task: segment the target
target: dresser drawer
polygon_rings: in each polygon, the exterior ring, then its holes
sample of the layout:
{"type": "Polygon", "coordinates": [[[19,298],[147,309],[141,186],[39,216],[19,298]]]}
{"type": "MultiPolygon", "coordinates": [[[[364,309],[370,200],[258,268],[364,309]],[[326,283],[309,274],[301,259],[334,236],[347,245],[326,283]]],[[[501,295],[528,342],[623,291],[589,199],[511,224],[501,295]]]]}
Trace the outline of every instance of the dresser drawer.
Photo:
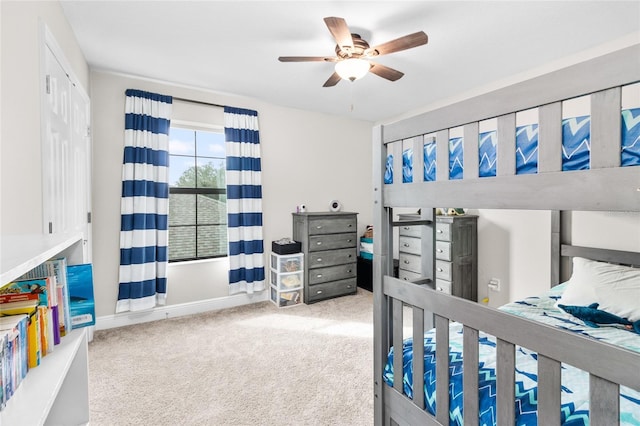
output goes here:
{"type": "Polygon", "coordinates": [[[399,251],[413,254],[420,255],[421,253],[421,239],[413,237],[401,236],[399,238],[399,251]]]}
{"type": "Polygon", "coordinates": [[[308,255],[307,263],[309,268],[314,268],[337,265],[356,262],[356,258],[357,254],[355,246],[354,248],[339,249],[335,250],[312,252],[308,255]]]}
{"type": "Polygon", "coordinates": [[[335,281],[327,283],[310,286],[308,290],[308,299],[304,302],[312,302],[321,300],[332,297],[356,293],[357,285],[357,280],[353,278],[350,279],[335,281]]]}
{"type": "Polygon", "coordinates": [[[355,278],[357,274],[357,266],[355,263],[341,265],[309,269],[308,280],[309,285],[324,283],[326,282],[350,278],[355,278]]]}
{"type": "Polygon", "coordinates": [[[357,225],[355,217],[336,217],[332,218],[309,218],[309,235],[342,233],[357,232],[357,225]]]}
{"type": "Polygon", "coordinates": [[[420,238],[422,234],[421,229],[421,225],[412,225],[414,226],[406,225],[402,225],[400,226],[399,227],[399,235],[401,236],[405,236],[416,237],[420,238]]]}
{"type": "Polygon", "coordinates": [[[399,279],[413,282],[421,279],[422,277],[423,276],[419,273],[414,272],[402,269],[399,269],[398,275],[399,279]]]}
{"type": "Polygon", "coordinates": [[[444,241],[435,241],[435,255],[436,259],[451,261],[451,243],[444,241]]]}
{"type": "Polygon", "coordinates": [[[436,260],[436,270],[435,274],[437,279],[440,279],[450,281],[452,280],[452,274],[451,263],[443,261],[436,260]]]}
{"type": "Polygon", "coordinates": [[[436,290],[447,294],[451,294],[451,282],[442,280],[440,279],[436,279],[435,291],[436,290]]]}
{"type": "Polygon", "coordinates": [[[309,251],[313,251],[330,250],[344,248],[356,247],[357,243],[357,234],[355,233],[315,235],[309,237],[309,251]]]}
{"type": "Polygon", "coordinates": [[[416,255],[405,253],[399,252],[399,269],[402,270],[402,269],[421,274],[422,270],[421,265],[421,257],[416,255]]]}
{"type": "Polygon", "coordinates": [[[451,239],[451,225],[448,223],[436,222],[436,229],[435,236],[436,240],[445,241],[450,241],[451,239]]]}

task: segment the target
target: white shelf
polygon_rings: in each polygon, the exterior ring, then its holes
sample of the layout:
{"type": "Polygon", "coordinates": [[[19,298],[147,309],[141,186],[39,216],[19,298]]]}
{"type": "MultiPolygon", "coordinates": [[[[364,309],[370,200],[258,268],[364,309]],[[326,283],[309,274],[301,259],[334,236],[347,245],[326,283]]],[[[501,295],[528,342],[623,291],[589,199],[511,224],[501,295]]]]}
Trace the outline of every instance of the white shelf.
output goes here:
{"type": "MultiPolygon", "coordinates": [[[[80,328],[72,331],[61,339],[61,343],[55,346],[53,352],[42,358],[39,366],[30,370],[0,413],[0,425],[85,425],[89,423],[88,382],[88,351],[87,328],[80,328]]],[[[30,235],[2,236],[0,244],[0,286],[12,281],[42,263],[56,256],[65,255],[71,263],[83,263],[83,239],[80,233],[75,234],[53,235],[40,234],[30,235]]]]}
{"type": "Polygon", "coordinates": [[[60,424],[71,425],[88,423],[88,385],[87,362],[88,355],[86,329],[82,328],[74,330],[69,334],[62,338],[61,343],[55,346],[54,351],[41,359],[41,363],[37,368],[30,370],[0,414],[0,425],[29,425],[60,424]],[[72,404],[58,404],[67,395],[73,395],[72,404]],[[62,422],[62,415],[66,420],[62,422]]]}
{"type": "Polygon", "coordinates": [[[45,234],[20,235],[2,236],[0,248],[0,286],[5,284],[21,276],[25,273],[49,259],[61,253],[82,241],[82,236],[79,232],[75,234],[55,234],[51,235],[45,234]]]}

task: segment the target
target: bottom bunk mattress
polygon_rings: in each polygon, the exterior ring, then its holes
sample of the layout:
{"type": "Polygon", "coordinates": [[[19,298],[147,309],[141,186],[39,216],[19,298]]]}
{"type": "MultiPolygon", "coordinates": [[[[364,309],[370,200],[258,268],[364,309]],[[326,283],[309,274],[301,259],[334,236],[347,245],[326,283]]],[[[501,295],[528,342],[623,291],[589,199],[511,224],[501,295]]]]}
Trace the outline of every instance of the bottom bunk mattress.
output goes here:
{"type": "MultiPolygon", "coordinates": [[[[592,328],[555,306],[564,288],[563,284],[538,297],[532,297],[505,305],[500,310],[548,324],[569,331],[590,336],[599,340],[640,352],[640,335],[616,326],[592,328]]],[[[516,425],[537,425],[537,354],[524,348],[516,346],[516,385],[516,425]]],[[[492,336],[479,332],[479,424],[484,425],[496,425],[496,339],[492,336]]],[[[563,425],[589,425],[588,411],[589,375],[571,366],[562,364],[561,421],[563,425]]],[[[450,379],[450,425],[463,425],[463,401],[462,324],[450,323],[449,369],[450,379]]],[[[435,329],[424,333],[424,381],[425,407],[431,414],[435,414],[435,329]]],[[[620,425],[640,425],[640,392],[621,386],[620,409],[620,425]]],[[[403,385],[404,392],[408,397],[413,398],[413,341],[409,338],[403,343],[403,362],[404,366],[403,385]]],[[[383,374],[384,382],[393,387],[394,376],[393,367],[394,348],[391,348],[383,374]]],[[[637,371],[632,366],[629,371],[637,371]]]]}

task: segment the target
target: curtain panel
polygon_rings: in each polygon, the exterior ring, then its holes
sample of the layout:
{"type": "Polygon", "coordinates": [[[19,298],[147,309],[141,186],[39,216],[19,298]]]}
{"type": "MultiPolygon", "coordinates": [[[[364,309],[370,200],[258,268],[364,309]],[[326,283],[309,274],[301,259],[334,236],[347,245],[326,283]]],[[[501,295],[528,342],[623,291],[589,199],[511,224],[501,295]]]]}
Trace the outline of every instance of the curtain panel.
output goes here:
{"type": "Polygon", "coordinates": [[[169,198],[168,169],[169,165],[168,138],[172,106],[172,97],[131,89],[125,91],[125,140],[122,181],[120,251],[119,288],[116,313],[149,309],[166,303],[168,251],[168,202],[169,198]]]}
{"type": "Polygon", "coordinates": [[[227,205],[228,219],[228,236],[230,269],[229,274],[229,293],[234,294],[242,292],[251,293],[265,289],[265,279],[262,200],[260,143],[257,111],[231,107],[224,107],[226,158],[227,205]]]}

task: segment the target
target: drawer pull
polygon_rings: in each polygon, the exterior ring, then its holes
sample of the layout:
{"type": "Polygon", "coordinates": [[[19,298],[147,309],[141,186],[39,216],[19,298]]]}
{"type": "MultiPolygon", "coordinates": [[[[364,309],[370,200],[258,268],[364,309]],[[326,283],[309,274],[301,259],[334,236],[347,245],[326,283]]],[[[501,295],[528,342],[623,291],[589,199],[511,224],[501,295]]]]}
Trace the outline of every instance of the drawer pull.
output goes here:
{"type": "Polygon", "coordinates": [[[348,239],[347,242],[350,243],[353,241],[352,239],[348,239]]]}
{"type": "Polygon", "coordinates": [[[407,260],[404,260],[403,262],[404,264],[408,264],[411,262],[407,260]]]}
{"type": "Polygon", "coordinates": [[[404,277],[403,280],[407,281],[410,280],[406,277],[404,277]]]}
{"type": "Polygon", "coordinates": [[[349,273],[350,273],[353,271],[350,269],[346,271],[349,273]]]}
{"type": "Polygon", "coordinates": [[[437,287],[437,291],[443,292],[444,291],[442,287],[437,287]]]}
{"type": "Polygon", "coordinates": [[[316,262],[317,261],[318,262],[322,262],[322,258],[317,258],[316,262]]]}
{"type": "Polygon", "coordinates": [[[406,226],[402,228],[405,230],[410,230],[410,227],[406,226]]]}
{"type": "Polygon", "coordinates": [[[404,243],[403,246],[406,247],[410,247],[410,244],[406,243],[404,243]]]}
{"type": "Polygon", "coordinates": [[[317,278],[321,278],[322,276],[322,274],[317,274],[317,278]]]}
{"type": "Polygon", "coordinates": [[[442,253],[444,251],[442,249],[438,249],[436,250],[438,253],[442,253]]]}
{"type": "Polygon", "coordinates": [[[441,268],[437,268],[438,273],[439,272],[443,272],[443,269],[441,268]]]}
{"type": "Polygon", "coordinates": [[[352,226],[352,224],[349,224],[348,227],[351,228],[352,226]]]}
{"type": "Polygon", "coordinates": [[[322,225],[318,225],[317,224],[316,229],[322,229],[322,225]]]}
{"type": "Polygon", "coordinates": [[[444,232],[440,229],[437,229],[436,232],[441,234],[444,232]]]}
{"type": "Polygon", "coordinates": [[[320,290],[319,290],[315,293],[318,294],[320,294],[324,291],[320,290]]]}
{"type": "Polygon", "coordinates": [[[348,258],[351,258],[353,256],[350,254],[349,253],[348,258]]]}
{"type": "Polygon", "coordinates": [[[323,242],[319,241],[318,240],[317,245],[322,245],[322,243],[323,242]]]}
{"type": "Polygon", "coordinates": [[[348,284],[350,285],[347,285],[348,290],[349,289],[352,288],[352,285],[348,284]]]}

